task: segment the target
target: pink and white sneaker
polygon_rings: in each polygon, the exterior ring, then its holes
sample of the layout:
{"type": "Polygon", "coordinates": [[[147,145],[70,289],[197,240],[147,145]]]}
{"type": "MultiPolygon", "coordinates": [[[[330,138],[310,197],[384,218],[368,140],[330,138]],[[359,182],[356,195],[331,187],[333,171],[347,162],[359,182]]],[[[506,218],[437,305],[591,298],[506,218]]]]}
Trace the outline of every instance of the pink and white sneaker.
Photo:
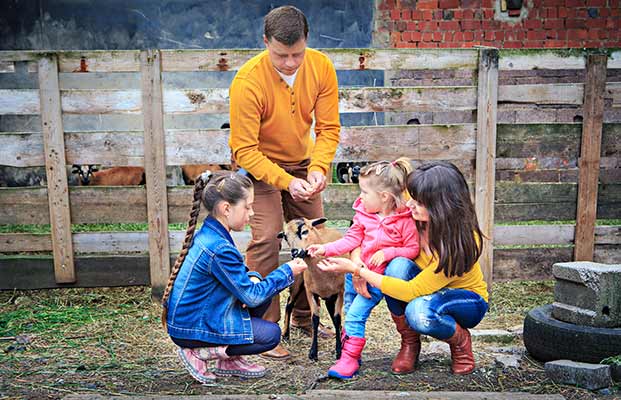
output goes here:
{"type": "Polygon", "coordinates": [[[211,384],[215,383],[216,377],[212,372],[210,372],[206,362],[197,357],[196,353],[193,349],[185,348],[178,348],[178,355],[184,366],[188,371],[192,377],[202,384],[211,384]]]}
{"type": "Polygon", "coordinates": [[[215,375],[220,376],[233,376],[247,378],[259,378],[265,376],[267,369],[262,366],[250,363],[241,356],[232,356],[227,359],[218,359],[216,362],[216,367],[214,370],[215,375]]]}

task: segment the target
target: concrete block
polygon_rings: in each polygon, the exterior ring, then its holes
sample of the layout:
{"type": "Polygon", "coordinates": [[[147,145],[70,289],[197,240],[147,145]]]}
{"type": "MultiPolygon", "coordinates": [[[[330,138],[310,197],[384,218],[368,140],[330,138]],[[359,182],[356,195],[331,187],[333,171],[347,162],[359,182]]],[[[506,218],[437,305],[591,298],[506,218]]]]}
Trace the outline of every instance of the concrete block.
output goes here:
{"type": "Polygon", "coordinates": [[[612,265],[589,262],[555,263],[552,271],[556,281],[554,295],[555,299],[552,310],[552,316],[559,320],[573,324],[609,328],[621,327],[621,293],[618,289],[621,285],[621,264],[612,265]]]}
{"type": "Polygon", "coordinates": [[[545,371],[547,376],[556,383],[563,384],[571,384],[591,390],[595,390],[611,386],[610,365],[584,363],[567,360],[557,360],[545,363],[545,371]]]}

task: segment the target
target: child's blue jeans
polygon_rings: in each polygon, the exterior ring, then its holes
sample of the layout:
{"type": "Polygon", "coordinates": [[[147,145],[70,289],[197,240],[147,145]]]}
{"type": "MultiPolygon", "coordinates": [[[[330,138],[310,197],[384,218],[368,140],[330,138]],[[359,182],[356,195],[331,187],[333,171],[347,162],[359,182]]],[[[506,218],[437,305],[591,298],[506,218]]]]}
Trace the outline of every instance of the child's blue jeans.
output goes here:
{"type": "MultiPolygon", "coordinates": [[[[271,298],[255,308],[249,309],[254,338],[254,342],[250,344],[229,345],[225,352],[230,356],[259,354],[270,350],[276,347],[280,343],[281,331],[279,325],[273,322],[264,320],[261,318],[271,303],[271,298]]],[[[179,346],[185,348],[211,347],[218,346],[222,346],[222,344],[215,344],[194,340],[179,339],[171,337],[172,341],[179,346]]]]}
{"type": "MultiPolygon", "coordinates": [[[[442,340],[450,338],[455,333],[456,323],[465,328],[474,328],[483,318],[488,309],[488,303],[478,294],[468,290],[444,288],[434,293],[416,298],[408,303],[386,296],[386,301],[390,312],[398,316],[405,315],[410,327],[417,332],[442,340]]],[[[385,275],[402,279],[408,281],[414,278],[421,270],[416,263],[408,259],[400,257],[391,261],[387,267],[385,275]]]]}
{"type": "Polygon", "coordinates": [[[383,295],[379,289],[367,284],[367,288],[372,299],[368,299],[360,295],[355,291],[351,274],[345,274],[345,281],[344,305],[345,321],[345,330],[348,336],[365,338],[365,332],[366,322],[372,310],[382,299],[383,295]]]}

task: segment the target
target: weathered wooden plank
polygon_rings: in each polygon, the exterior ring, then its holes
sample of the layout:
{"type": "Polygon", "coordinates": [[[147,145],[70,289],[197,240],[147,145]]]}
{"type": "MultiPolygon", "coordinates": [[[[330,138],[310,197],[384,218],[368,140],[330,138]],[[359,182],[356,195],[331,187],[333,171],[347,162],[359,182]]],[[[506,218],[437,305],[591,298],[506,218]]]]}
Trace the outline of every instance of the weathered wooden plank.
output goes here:
{"type": "Polygon", "coordinates": [[[24,289],[22,290],[49,288],[125,286],[149,285],[148,258],[143,255],[122,255],[118,256],[83,256],[75,258],[76,274],[76,281],[71,283],[58,284],[54,279],[52,258],[43,256],[37,257],[25,257],[21,256],[5,257],[0,257],[0,290],[24,289]]]}
{"type": "Polygon", "coordinates": [[[579,165],[579,180],[576,225],[575,250],[574,257],[576,261],[593,261],[595,223],[597,207],[597,195],[599,175],[602,132],[604,100],[603,96],[606,83],[606,75],[607,57],[603,55],[592,55],[588,56],[584,101],[584,117],[579,165]]]}
{"type": "Polygon", "coordinates": [[[612,99],[612,107],[621,107],[621,82],[609,82],[605,84],[605,88],[604,99],[612,99]]]}
{"type": "Polygon", "coordinates": [[[140,71],[140,51],[136,50],[104,50],[100,51],[86,51],[82,52],[74,51],[64,51],[58,52],[59,64],[60,72],[136,72],[140,71]]]}
{"type": "Polygon", "coordinates": [[[585,63],[584,52],[575,49],[547,50],[539,50],[532,52],[526,53],[522,50],[514,50],[504,49],[500,50],[499,69],[502,71],[521,70],[564,69],[585,69],[585,63]]]}
{"type": "MultiPolygon", "coordinates": [[[[494,230],[494,246],[535,245],[570,245],[574,243],[574,225],[495,225],[494,230]]],[[[112,254],[146,253],[148,249],[148,232],[89,232],[87,233],[73,233],[72,238],[75,254],[91,253],[112,254]]],[[[47,234],[9,233],[0,233],[0,253],[47,252],[52,250],[51,236],[47,234]]],[[[621,226],[596,226],[595,233],[595,245],[621,245],[621,226]]],[[[169,231],[169,252],[175,253],[180,251],[186,231],[169,231]]],[[[245,251],[251,238],[250,231],[231,232],[235,245],[241,252],[245,251]]],[[[283,242],[282,251],[288,250],[287,243],[283,242]]],[[[347,228],[337,228],[342,233],[346,232],[347,228]]]]}
{"type": "Polygon", "coordinates": [[[513,280],[518,279],[541,280],[546,280],[553,279],[552,272],[552,267],[554,263],[572,261],[572,247],[558,247],[554,248],[531,248],[509,249],[496,249],[494,252],[495,265],[494,272],[494,280],[513,280]]]}
{"type": "Polygon", "coordinates": [[[479,262],[489,289],[491,288],[493,273],[493,243],[495,184],[496,133],[498,90],[498,49],[485,49],[479,51],[479,60],[477,114],[477,119],[475,183],[475,207],[480,228],[483,233],[483,248],[479,262]]]}
{"type": "MultiPolygon", "coordinates": [[[[475,50],[465,49],[440,50],[436,49],[371,49],[367,48],[357,49],[321,49],[331,60],[337,70],[350,70],[373,69],[377,70],[414,69],[476,69],[477,55],[475,50]]],[[[262,50],[228,49],[220,49],[218,50],[162,50],[162,57],[163,71],[219,71],[236,70],[252,57],[262,50]]]]}
{"type": "MultiPolygon", "coordinates": [[[[500,222],[507,222],[529,220],[574,220],[576,213],[577,185],[573,183],[520,183],[505,181],[496,183],[495,221],[500,222]]],[[[121,223],[146,222],[146,193],[144,187],[83,187],[70,187],[71,214],[73,223],[121,223]],[[120,198],[123,202],[123,207],[118,207],[120,198]]],[[[49,212],[47,208],[47,188],[0,188],[0,209],[6,212],[0,213],[0,224],[49,224],[49,212]]],[[[351,206],[359,193],[357,184],[331,184],[324,193],[324,206],[327,217],[331,219],[349,219],[354,215],[351,206]]],[[[192,187],[171,187],[167,189],[169,219],[171,223],[186,223],[191,205],[192,187]]],[[[621,218],[621,183],[600,184],[598,203],[598,218],[621,218]]]]}
{"type": "Polygon", "coordinates": [[[399,87],[391,88],[375,87],[344,89],[339,90],[339,112],[374,112],[397,111],[401,112],[414,111],[464,110],[476,109],[476,87],[444,87],[437,86],[433,87],[399,87]]]}
{"type": "Polygon", "coordinates": [[[609,69],[621,69],[621,50],[616,50],[612,52],[611,53],[608,58],[607,67],[609,69]]]}
{"type": "Polygon", "coordinates": [[[144,139],[145,167],[149,238],[150,277],[154,297],[159,298],[163,293],[170,274],[170,259],[168,233],[168,204],[166,186],[165,131],[164,131],[162,85],[161,80],[161,57],[158,50],[145,50],[140,53],[142,84],[142,97],[144,121],[144,139]]]}
{"type": "Polygon", "coordinates": [[[140,113],[142,107],[140,90],[64,90],[62,93],[62,109],[64,113],[85,114],[95,114],[124,113],[131,114],[140,113]]]}
{"type": "Polygon", "coordinates": [[[40,107],[39,90],[33,89],[23,89],[19,90],[7,89],[0,89],[0,114],[11,114],[15,115],[32,114],[40,114],[40,107]]]}
{"type": "Polygon", "coordinates": [[[140,74],[136,72],[128,72],[106,73],[97,72],[93,73],[59,73],[59,83],[61,90],[117,90],[140,89],[140,74]]]}
{"type": "Polygon", "coordinates": [[[0,73],[11,73],[15,72],[15,67],[14,62],[10,61],[0,61],[0,73]]]}
{"type": "Polygon", "coordinates": [[[38,76],[40,91],[40,103],[47,183],[47,189],[50,221],[51,225],[55,278],[57,283],[74,283],[76,279],[73,257],[73,250],[71,238],[71,222],[66,169],[65,152],[61,112],[60,93],[58,85],[58,68],[56,56],[39,58],[38,69],[38,76]]]}
{"type": "Polygon", "coordinates": [[[582,105],[583,95],[584,88],[582,84],[533,84],[531,85],[500,85],[498,88],[498,102],[502,103],[527,104],[525,103],[544,104],[582,105]]]}
{"type": "MultiPolygon", "coordinates": [[[[475,155],[475,124],[459,125],[378,126],[364,127],[342,127],[341,140],[334,162],[393,159],[404,156],[420,160],[440,159],[445,160],[472,160],[475,155]]],[[[65,134],[66,157],[69,164],[89,164],[144,166],[144,143],[142,131],[117,132],[74,132],[65,134]]],[[[176,130],[168,129],[166,133],[166,165],[186,165],[210,163],[225,164],[230,162],[230,151],[228,145],[228,130],[213,129],[189,130],[176,130]]],[[[20,167],[42,165],[43,159],[42,136],[38,133],[0,133],[0,148],[5,149],[6,156],[2,159],[3,164],[20,167]]]]}
{"type": "MultiPolygon", "coordinates": [[[[77,281],[71,284],[57,284],[54,279],[52,258],[48,256],[31,257],[19,256],[0,256],[0,290],[24,289],[22,290],[62,287],[96,287],[149,285],[149,264],[148,257],[144,255],[88,256],[84,255],[75,258],[77,281]]],[[[565,248],[535,248],[495,250],[494,280],[525,279],[552,279],[551,268],[554,263],[571,260],[572,247],[565,248]]],[[[595,261],[603,263],[618,263],[621,246],[595,246],[595,261]]],[[[286,262],[289,258],[286,252],[281,252],[279,262],[286,262]]],[[[170,262],[174,262],[173,256],[170,262]]]]}
{"type": "MultiPolygon", "coordinates": [[[[443,87],[439,86],[425,87],[393,87],[343,88],[339,90],[339,112],[396,112],[458,110],[476,110],[476,95],[474,87],[466,86],[443,87]]],[[[83,90],[74,89],[62,91],[63,112],[73,114],[139,113],[141,109],[141,95],[139,90],[132,89],[116,90],[101,89],[97,90],[83,90]]],[[[541,104],[582,105],[583,84],[546,84],[544,85],[503,85],[498,87],[498,102],[508,104],[541,104]]],[[[172,114],[228,113],[228,88],[198,89],[169,89],[164,91],[164,112],[172,114]]],[[[15,90],[0,90],[0,114],[36,114],[38,110],[35,104],[36,90],[29,89],[15,90]]],[[[610,97],[619,96],[615,85],[610,88],[610,97]]]]}

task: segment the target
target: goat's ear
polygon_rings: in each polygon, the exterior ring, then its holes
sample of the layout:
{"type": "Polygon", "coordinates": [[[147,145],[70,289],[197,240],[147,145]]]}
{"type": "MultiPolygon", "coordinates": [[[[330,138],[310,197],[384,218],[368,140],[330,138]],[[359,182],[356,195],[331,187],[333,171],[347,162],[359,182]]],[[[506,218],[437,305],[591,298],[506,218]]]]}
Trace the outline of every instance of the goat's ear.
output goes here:
{"type": "Polygon", "coordinates": [[[321,224],[325,223],[327,220],[328,219],[321,217],[323,218],[319,218],[311,220],[311,225],[314,227],[321,224]]]}
{"type": "Polygon", "coordinates": [[[286,236],[285,235],[284,231],[282,231],[278,233],[277,236],[278,239],[282,239],[286,236]]]}
{"type": "Polygon", "coordinates": [[[80,166],[79,165],[73,164],[71,172],[74,174],[75,174],[79,173],[80,169],[80,166]]]}
{"type": "Polygon", "coordinates": [[[95,165],[91,165],[90,168],[91,172],[95,172],[99,171],[99,168],[95,165]]]}

